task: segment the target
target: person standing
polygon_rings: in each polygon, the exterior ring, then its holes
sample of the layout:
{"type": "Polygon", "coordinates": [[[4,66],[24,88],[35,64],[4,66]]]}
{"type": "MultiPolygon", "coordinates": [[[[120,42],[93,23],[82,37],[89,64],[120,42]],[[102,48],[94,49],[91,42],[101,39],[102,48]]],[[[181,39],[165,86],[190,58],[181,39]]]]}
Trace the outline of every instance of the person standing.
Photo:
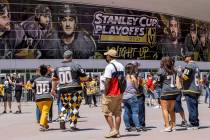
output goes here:
{"type": "MultiPolygon", "coordinates": [[[[182,97],[182,93],[181,91],[183,87],[183,81],[179,75],[176,75],[176,87],[180,90],[180,94],[176,97],[176,101],[174,111],[175,109],[175,113],[179,113],[182,119],[181,126],[183,127],[187,127],[187,123],[184,110],[182,106],[182,100],[181,102],[182,97]]],[[[182,69],[180,65],[177,69],[178,72],[181,73],[182,73],[182,69]]]]}
{"type": "Polygon", "coordinates": [[[188,127],[188,129],[197,129],[199,128],[198,107],[198,99],[201,93],[200,86],[199,87],[200,75],[200,71],[198,66],[193,60],[194,55],[192,52],[188,52],[185,57],[185,61],[186,63],[183,74],[182,73],[183,83],[183,93],[185,96],[187,104],[189,115],[189,120],[190,124],[188,127]]]}
{"type": "Polygon", "coordinates": [[[3,113],[7,113],[7,103],[8,105],[10,110],[9,113],[12,113],[12,108],[11,110],[12,102],[11,104],[12,100],[12,92],[14,83],[12,81],[10,75],[7,75],[7,77],[4,82],[4,91],[5,89],[4,94],[3,100],[4,102],[4,109],[3,113]]]}
{"type": "Polygon", "coordinates": [[[35,94],[36,104],[41,113],[40,122],[40,131],[44,131],[48,130],[49,127],[47,117],[50,110],[51,105],[52,103],[51,96],[50,92],[51,93],[52,80],[47,75],[48,70],[46,65],[41,65],[40,68],[40,72],[41,76],[35,79],[34,84],[35,94]]]}
{"type": "Polygon", "coordinates": [[[90,77],[89,78],[88,82],[86,82],[86,91],[88,100],[88,104],[91,109],[92,101],[93,100],[95,108],[96,106],[97,108],[96,96],[97,88],[97,84],[96,80],[90,77]]]}
{"type": "Polygon", "coordinates": [[[60,124],[62,129],[65,129],[65,122],[67,115],[69,116],[70,126],[70,130],[73,131],[78,130],[78,128],[76,128],[77,121],[79,110],[82,100],[82,87],[80,83],[80,77],[86,77],[86,73],[85,72],[81,67],[81,66],[73,62],[72,63],[72,58],[73,54],[72,51],[68,50],[64,52],[64,60],[61,67],[56,68],[53,74],[53,78],[52,93],[54,95],[56,95],[56,87],[60,94],[60,98],[62,105],[60,116],[61,120],[60,124]],[[57,87],[58,84],[58,89],[57,87]]]}
{"type": "Polygon", "coordinates": [[[137,132],[139,132],[141,131],[140,127],[141,128],[139,120],[139,104],[137,96],[138,85],[139,86],[137,78],[135,74],[136,74],[135,67],[132,63],[128,63],[125,68],[126,78],[126,88],[124,93],[123,94],[124,111],[124,113],[123,117],[126,128],[127,131],[130,132],[132,130],[130,122],[130,115],[132,119],[132,121],[135,125],[137,132]]]}
{"type": "Polygon", "coordinates": [[[17,103],[18,110],[14,113],[18,114],[22,113],[21,110],[21,102],[22,90],[23,82],[21,76],[20,78],[20,74],[17,74],[17,77],[15,81],[15,95],[17,103]]]}
{"type": "Polygon", "coordinates": [[[121,122],[121,112],[122,92],[120,89],[120,85],[118,79],[121,76],[125,77],[124,76],[124,66],[116,60],[117,56],[117,51],[112,49],[111,49],[103,54],[106,56],[106,60],[109,64],[106,66],[104,74],[105,82],[105,86],[104,95],[102,101],[102,111],[104,114],[104,116],[110,128],[110,132],[104,137],[108,138],[115,137],[120,137],[119,130],[121,122]],[[115,118],[115,122],[114,124],[113,115],[115,118]]]}
{"type": "Polygon", "coordinates": [[[176,131],[175,114],[174,109],[176,97],[180,92],[175,85],[175,78],[177,73],[176,72],[174,66],[174,60],[170,57],[163,57],[161,61],[161,65],[159,70],[158,73],[158,81],[161,85],[162,89],[160,100],[161,98],[161,106],[165,125],[165,128],[161,131],[163,132],[167,132],[176,131]],[[169,122],[169,118],[170,116],[170,120],[169,122]]]}

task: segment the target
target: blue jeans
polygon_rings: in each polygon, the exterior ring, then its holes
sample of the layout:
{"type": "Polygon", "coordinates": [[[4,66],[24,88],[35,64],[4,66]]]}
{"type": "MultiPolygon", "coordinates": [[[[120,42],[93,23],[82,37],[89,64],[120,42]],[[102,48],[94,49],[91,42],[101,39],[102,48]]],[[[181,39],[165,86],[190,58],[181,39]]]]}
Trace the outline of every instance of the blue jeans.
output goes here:
{"type": "Polygon", "coordinates": [[[156,90],[157,98],[160,99],[161,89],[162,88],[157,88],[156,90]]]}
{"type": "Polygon", "coordinates": [[[59,91],[57,91],[58,98],[57,99],[58,113],[59,114],[60,114],[62,106],[62,103],[60,99],[61,95],[59,91]]]}
{"type": "Polygon", "coordinates": [[[140,127],[145,127],[146,126],[145,121],[145,96],[143,95],[136,97],[138,98],[139,108],[139,119],[140,127]]]}
{"type": "Polygon", "coordinates": [[[205,94],[205,102],[207,102],[207,100],[209,97],[209,88],[207,87],[204,88],[205,94]]]}
{"type": "Polygon", "coordinates": [[[38,107],[36,105],[36,117],[38,123],[40,120],[41,113],[38,107]]]}
{"type": "Polygon", "coordinates": [[[124,104],[124,113],[123,117],[126,128],[130,128],[131,126],[129,116],[131,115],[133,121],[137,129],[141,128],[140,127],[139,118],[139,107],[138,100],[136,96],[132,97],[133,98],[123,100],[124,104]]]}
{"type": "Polygon", "coordinates": [[[199,122],[198,115],[199,117],[198,108],[198,96],[196,95],[187,94],[185,95],[188,109],[189,115],[189,121],[191,124],[191,125],[195,126],[199,126],[199,122]]]}

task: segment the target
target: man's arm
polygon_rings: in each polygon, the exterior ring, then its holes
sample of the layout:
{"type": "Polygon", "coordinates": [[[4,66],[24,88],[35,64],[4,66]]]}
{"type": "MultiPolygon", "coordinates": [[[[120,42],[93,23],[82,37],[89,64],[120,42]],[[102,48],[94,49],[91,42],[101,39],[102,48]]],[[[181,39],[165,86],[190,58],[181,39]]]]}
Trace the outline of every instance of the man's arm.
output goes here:
{"type": "Polygon", "coordinates": [[[59,78],[57,72],[57,70],[54,70],[53,76],[52,79],[52,84],[51,95],[55,97],[56,97],[56,89],[58,84],[59,78]]]}
{"type": "Polygon", "coordinates": [[[106,78],[105,82],[105,86],[104,95],[107,95],[108,94],[108,90],[110,86],[111,78],[106,78]]]}

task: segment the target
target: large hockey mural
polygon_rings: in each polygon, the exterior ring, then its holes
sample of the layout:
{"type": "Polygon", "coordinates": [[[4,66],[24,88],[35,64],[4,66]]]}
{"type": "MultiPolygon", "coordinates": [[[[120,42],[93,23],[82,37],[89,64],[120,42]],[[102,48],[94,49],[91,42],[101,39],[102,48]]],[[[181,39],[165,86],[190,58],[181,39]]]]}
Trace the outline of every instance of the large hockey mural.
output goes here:
{"type": "Polygon", "coordinates": [[[171,56],[178,60],[182,60],[186,52],[194,52],[194,59],[198,61],[210,61],[209,31],[210,25],[208,22],[161,14],[158,13],[115,8],[98,6],[69,3],[64,3],[45,1],[13,0],[0,0],[0,59],[62,59],[65,50],[72,50],[74,59],[99,59],[103,58],[103,53],[111,48],[117,49],[120,60],[121,59],[159,60],[164,56],[171,56]]]}

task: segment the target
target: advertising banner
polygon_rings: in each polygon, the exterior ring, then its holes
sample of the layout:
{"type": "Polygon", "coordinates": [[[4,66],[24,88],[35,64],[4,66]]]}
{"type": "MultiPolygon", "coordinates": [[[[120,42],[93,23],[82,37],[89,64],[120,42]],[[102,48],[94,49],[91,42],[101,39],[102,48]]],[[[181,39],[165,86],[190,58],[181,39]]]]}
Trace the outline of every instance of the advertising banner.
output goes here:
{"type": "Polygon", "coordinates": [[[209,23],[202,21],[152,12],[148,12],[110,7],[58,2],[45,1],[15,0],[0,0],[0,59],[62,59],[64,51],[69,50],[73,51],[73,58],[78,59],[103,59],[103,53],[112,48],[116,49],[120,59],[158,60],[159,60],[164,56],[169,56],[173,57],[177,60],[182,60],[186,53],[193,52],[195,61],[210,61],[210,48],[209,41],[210,37],[209,32],[209,23]]]}

